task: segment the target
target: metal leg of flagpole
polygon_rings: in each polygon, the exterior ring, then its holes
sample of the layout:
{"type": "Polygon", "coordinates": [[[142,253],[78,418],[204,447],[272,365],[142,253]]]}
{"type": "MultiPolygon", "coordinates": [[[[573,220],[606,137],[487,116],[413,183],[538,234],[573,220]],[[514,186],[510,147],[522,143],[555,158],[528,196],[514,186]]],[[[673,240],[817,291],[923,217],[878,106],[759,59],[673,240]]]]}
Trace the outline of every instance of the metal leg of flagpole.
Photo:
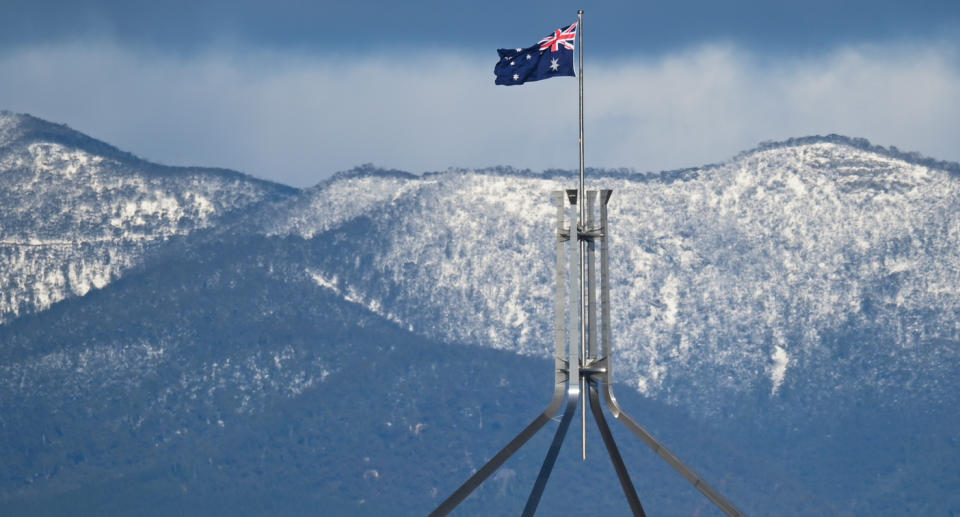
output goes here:
{"type": "Polygon", "coordinates": [[[592,413],[599,429],[603,440],[616,472],[625,496],[634,516],[645,517],[644,511],[612,434],[603,414],[595,381],[589,381],[589,398],[592,413]]]}
{"type": "MultiPolygon", "coordinates": [[[[553,468],[563,441],[579,404],[582,380],[577,363],[578,349],[575,336],[571,335],[569,342],[561,343],[567,339],[565,328],[567,321],[563,307],[573,307],[578,294],[572,289],[565,293],[562,287],[562,282],[558,275],[556,291],[557,316],[556,323],[557,338],[556,343],[558,357],[562,354],[561,349],[564,344],[568,346],[565,352],[569,360],[566,380],[567,402],[561,421],[541,468],[537,479],[529,496],[522,515],[531,517],[536,510],[553,468]],[[569,294],[569,305],[566,304],[563,294],[569,294]]],[[[567,265],[561,260],[565,252],[562,241],[564,234],[570,241],[574,236],[572,224],[564,233],[563,224],[558,224],[558,272],[567,265]]],[[[578,200],[569,191],[554,193],[558,211],[558,219],[563,218],[565,203],[564,194],[566,194],[566,200],[572,203],[578,200]]],[[[579,325],[582,330],[582,319],[577,322],[577,312],[571,310],[569,324],[574,328],[579,325]]],[[[570,260],[570,280],[572,285],[580,273],[578,268],[575,273],[573,261],[570,260]]]]}
{"type": "Polygon", "coordinates": [[[541,468],[537,479],[528,499],[522,514],[525,517],[530,517],[534,515],[556,461],[558,454],[579,402],[580,396],[580,384],[571,378],[567,389],[567,405],[560,423],[541,468]]]}
{"type": "MultiPolygon", "coordinates": [[[[554,417],[559,407],[559,403],[554,408],[552,403],[550,408],[539,416],[532,422],[505,447],[500,451],[433,511],[429,515],[433,517],[446,516],[464,500],[548,422],[554,417]]],[[[561,387],[561,397],[563,391],[561,387]]]]}
{"type": "Polygon", "coordinates": [[[552,194],[557,209],[555,295],[557,308],[555,320],[555,345],[554,360],[555,380],[553,396],[547,408],[490,460],[485,464],[434,510],[429,516],[444,516],[450,513],[547,423],[555,417],[562,405],[565,392],[571,377],[568,350],[566,324],[566,313],[562,308],[567,302],[567,244],[571,237],[571,228],[566,225],[566,215],[568,196],[565,191],[557,191],[552,194]]]}
{"type": "Polygon", "coordinates": [[[605,402],[612,415],[643,441],[720,509],[729,516],[734,517],[743,515],[733,504],[711,486],[702,478],[620,408],[612,389],[613,374],[612,370],[609,287],[609,275],[607,205],[611,191],[601,191],[600,210],[600,223],[602,234],[600,254],[601,268],[601,346],[604,357],[603,388],[605,402]]]}
{"type": "Polygon", "coordinates": [[[613,394],[609,387],[605,385],[604,390],[607,405],[612,414],[632,432],[642,440],[673,468],[692,484],[706,497],[728,516],[735,517],[740,517],[744,515],[733,504],[711,486],[700,476],[686,465],[651,434],[620,409],[613,394]]]}

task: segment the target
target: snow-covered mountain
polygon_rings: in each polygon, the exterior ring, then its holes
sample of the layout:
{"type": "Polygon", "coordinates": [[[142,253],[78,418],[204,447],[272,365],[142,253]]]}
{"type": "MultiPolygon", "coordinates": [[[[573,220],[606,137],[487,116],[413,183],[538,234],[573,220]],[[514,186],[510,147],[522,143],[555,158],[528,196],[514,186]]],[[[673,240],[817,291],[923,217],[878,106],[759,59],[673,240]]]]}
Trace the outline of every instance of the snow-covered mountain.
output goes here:
{"type": "Polygon", "coordinates": [[[149,163],[70,129],[26,115],[0,112],[0,305],[0,323],[23,313],[45,309],[64,298],[83,295],[95,288],[101,288],[138,263],[153,244],[224,222],[225,215],[234,215],[264,201],[286,197],[296,190],[226,170],[168,167],[149,163]]]}
{"type": "MultiPolygon", "coordinates": [[[[554,228],[550,191],[574,186],[573,172],[535,173],[504,168],[415,175],[363,166],[301,191],[227,171],[154,165],[67,128],[25,115],[0,114],[0,458],[0,514],[67,513],[89,498],[88,513],[143,513],[145,501],[175,497],[193,514],[208,514],[212,500],[226,514],[301,513],[324,503],[334,514],[423,514],[541,409],[549,392],[554,228]]],[[[656,174],[588,170],[588,186],[615,189],[610,204],[615,366],[622,399],[673,447],[750,514],[960,513],[960,480],[955,472],[960,339],[960,166],[870,145],[866,141],[831,135],[764,144],[718,165],[656,174]]],[[[622,445],[637,479],[666,479],[642,491],[654,514],[690,514],[703,510],[698,493],[657,470],[658,460],[630,460],[643,446],[623,437],[622,445]]],[[[539,449],[510,462],[469,513],[512,513],[534,475],[539,449]]],[[[612,480],[606,464],[543,503],[564,508],[612,480]]],[[[601,498],[615,513],[622,499],[614,490],[601,498]]],[[[169,514],[175,507],[160,505],[146,513],[169,514]]]]}
{"type": "MultiPolygon", "coordinates": [[[[714,411],[733,394],[760,391],[774,397],[793,386],[794,377],[820,385],[825,390],[875,388],[885,392],[944,393],[946,375],[954,370],[960,330],[960,178],[955,164],[936,164],[839,136],[770,144],[720,165],[658,175],[590,173],[589,184],[615,189],[610,205],[614,335],[620,380],[650,396],[714,411]],[[902,374],[883,375],[893,363],[902,374]]],[[[453,171],[419,178],[394,174],[348,174],[305,192],[286,211],[263,219],[265,234],[336,239],[337,251],[305,269],[317,283],[420,334],[448,342],[466,343],[544,356],[552,349],[552,216],[549,192],[573,186],[569,175],[548,177],[509,170],[453,171]]]]}

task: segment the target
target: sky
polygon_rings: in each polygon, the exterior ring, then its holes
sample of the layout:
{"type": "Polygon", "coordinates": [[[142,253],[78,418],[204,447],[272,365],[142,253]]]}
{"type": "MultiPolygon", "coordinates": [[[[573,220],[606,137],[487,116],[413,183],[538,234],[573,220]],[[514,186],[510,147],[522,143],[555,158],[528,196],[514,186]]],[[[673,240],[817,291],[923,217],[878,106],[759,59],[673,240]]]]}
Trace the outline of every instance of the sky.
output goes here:
{"type": "Polygon", "coordinates": [[[225,167],[297,187],[311,187],[335,173],[367,163],[416,173],[504,165],[535,170],[577,168],[577,80],[559,78],[510,87],[493,85],[497,48],[530,46],[554,29],[575,22],[577,9],[584,9],[585,158],[587,166],[658,171],[722,162],[762,142],[818,134],[842,134],[944,160],[960,162],[960,1],[720,1],[714,0],[569,2],[440,1],[173,1],[108,0],[94,1],[0,0],[0,108],[65,124],[149,160],[170,165],[225,167]]]}

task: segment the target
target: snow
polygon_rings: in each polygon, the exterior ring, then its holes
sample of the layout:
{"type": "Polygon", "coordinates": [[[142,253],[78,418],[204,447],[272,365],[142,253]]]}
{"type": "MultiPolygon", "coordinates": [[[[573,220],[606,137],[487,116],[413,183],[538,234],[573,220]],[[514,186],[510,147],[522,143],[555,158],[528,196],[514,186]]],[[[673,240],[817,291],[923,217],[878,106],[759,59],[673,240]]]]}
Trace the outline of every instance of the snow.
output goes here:
{"type": "Polygon", "coordinates": [[[367,299],[364,294],[352,287],[344,291],[338,287],[336,277],[329,279],[320,274],[308,269],[305,273],[319,286],[331,291],[338,296],[349,302],[362,306],[371,312],[402,326],[406,326],[412,329],[409,325],[403,323],[395,314],[384,311],[381,302],[375,299],[367,299]]]}
{"type": "MultiPolygon", "coordinates": [[[[55,141],[40,140],[13,144],[0,150],[0,199],[4,209],[0,221],[0,323],[26,312],[41,311],[66,298],[85,295],[92,289],[103,288],[139,262],[149,247],[173,237],[211,226],[224,214],[259,201],[266,193],[263,186],[200,171],[183,174],[159,175],[141,172],[142,164],[123,162],[55,141]]],[[[24,117],[4,114],[0,116],[0,140],[11,143],[22,136],[24,117]]]]}
{"type": "Polygon", "coordinates": [[[62,145],[47,143],[35,143],[29,145],[27,149],[33,159],[33,169],[39,172],[61,175],[66,179],[74,179],[87,168],[95,167],[105,161],[102,157],[90,155],[81,151],[69,149],[62,145]]]}
{"type": "MultiPolygon", "coordinates": [[[[727,395],[757,388],[778,397],[795,377],[832,358],[829,342],[853,325],[883,339],[843,343],[851,351],[836,368],[864,365],[883,354],[919,371],[915,384],[938,382],[932,372],[945,354],[935,343],[960,342],[960,184],[956,174],[830,140],[751,151],[723,164],[662,177],[595,172],[587,184],[615,190],[610,203],[613,330],[616,380],[667,402],[700,397],[705,411],[715,410],[727,395]]],[[[229,231],[321,240],[331,231],[346,230],[331,255],[295,265],[298,277],[406,328],[439,341],[489,347],[548,357],[553,347],[555,213],[550,192],[574,186],[575,179],[496,170],[453,170],[419,177],[371,173],[342,176],[255,214],[229,231]]],[[[168,239],[218,225],[225,216],[255,205],[268,194],[257,185],[200,172],[166,176],[138,172],[132,165],[53,142],[36,142],[7,148],[0,156],[4,213],[0,222],[0,323],[110,285],[168,239]]],[[[280,392],[294,396],[324,380],[336,367],[295,368],[297,350],[275,350],[207,367],[200,376],[182,378],[184,391],[208,401],[227,386],[245,386],[235,410],[256,411],[264,392],[280,392]]],[[[47,357],[45,367],[78,369],[80,378],[110,362],[167,360],[172,353],[166,343],[150,343],[105,355],[47,357]]],[[[32,364],[22,363],[2,372],[5,382],[29,383],[32,364]]],[[[12,139],[18,125],[0,115],[0,141],[12,139]]]]}
{"type": "MultiPolygon", "coordinates": [[[[618,379],[652,396],[675,400],[697,393],[716,402],[725,390],[744,391],[763,384],[775,396],[790,382],[790,371],[830,358],[821,340],[854,320],[892,337],[907,314],[936,311],[917,336],[958,340],[955,321],[960,314],[960,248],[940,244],[958,236],[960,185],[952,174],[832,141],[759,150],[673,181],[598,174],[587,183],[615,189],[610,205],[613,329],[618,379]],[[863,315],[864,302],[882,291],[874,313],[863,315]]],[[[363,183],[375,193],[361,209],[349,208],[333,194],[351,188],[359,179],[347,179],[311,193],[313,206],[368,218],[367,244],[347,245],[343,253],[351,259],[308,268],[317,283],[434,338],[544,356],[552,353],[554,211],[549,192],[571,186],[575,180],[493,171],[450,171],[423,179],[403,179],[403,193],[396,191],[397,179],[369,177],[363,183]]],[[[902,358],[912,364],[926,364],[929,350],[920,347],[902,358]]],[[[273,227],[307,237],[320,234],[289,223],[273,227]]]]}
{"type": "Polygon", "coordinates": [[[411,189],[420,189],[430,181],[414,181],[405,178],[387,177],[350,177],[328,184],[311,195],[293,203],[279,216],[268,224],[265,233],[269,235],[297,234],[305,238],[310,238],[342,223],[409,195],[411,189]]]}
{"type": "Polygon", "coordinates": [[[770,372],[771,381],[772,385],[771,394],[775,395],[783,383],[790,360],[788,355],[785,349],[778,345],[777,345],[771,359],[773,362],[770,372]]]}

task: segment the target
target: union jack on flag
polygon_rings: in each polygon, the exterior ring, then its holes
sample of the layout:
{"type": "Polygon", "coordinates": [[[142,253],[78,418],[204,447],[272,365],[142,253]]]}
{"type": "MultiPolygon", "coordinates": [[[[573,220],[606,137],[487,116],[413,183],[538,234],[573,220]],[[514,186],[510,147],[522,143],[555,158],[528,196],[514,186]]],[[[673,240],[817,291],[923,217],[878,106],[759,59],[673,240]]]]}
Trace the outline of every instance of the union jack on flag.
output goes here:
{"type": "Polygon", "coordinates": [[[574,76],[573,58],[577,27],[577,22],[568,26],[557,29],[534,45],[526,48],[506,49],[497,49],[500,59],[495,66],[496,84],[501,85],[518,85],[526,82],[535,81],[560,76],[574,76]]]}
{"type": "Polygon", "coordinates": [[[575,49],[574,45],[576,34],[577,22],[565,28],[555,30],[554,34],[548,36],[539,41],[540,50],[544,50],[549,49],[553,52],[557,52],[561,45],[566,49],[572,51],[575,49]]]}

